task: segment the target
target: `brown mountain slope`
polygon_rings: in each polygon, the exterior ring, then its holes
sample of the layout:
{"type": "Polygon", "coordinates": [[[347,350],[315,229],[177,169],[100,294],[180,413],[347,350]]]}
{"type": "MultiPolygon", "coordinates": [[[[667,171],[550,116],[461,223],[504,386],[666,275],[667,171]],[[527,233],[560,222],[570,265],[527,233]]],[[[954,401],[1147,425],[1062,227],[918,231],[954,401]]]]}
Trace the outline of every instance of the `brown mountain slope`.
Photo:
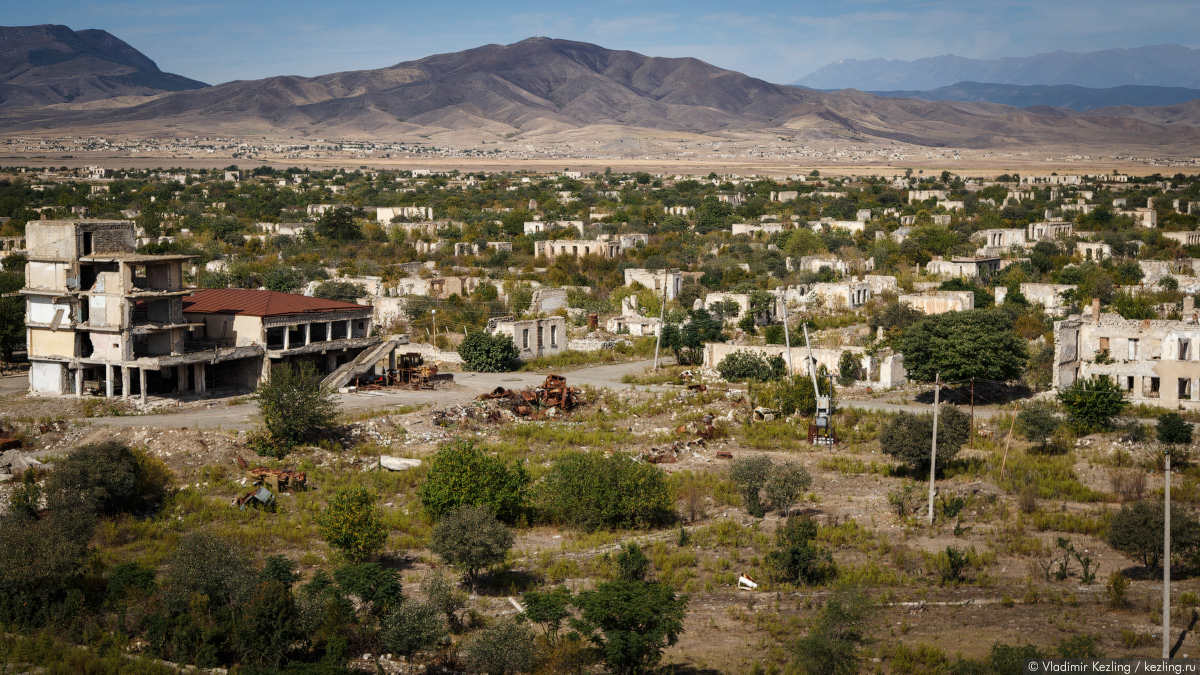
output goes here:
{"type": "Polygon", "coordinates": [[[341,72],[312,78],[273,77],[163,95],[137,105],[84,110],[57,108],[24,111],[0,120],[9,129],[85,127],[97,130],[112,127],[194,132],[231,131],[386,138],[422,129],[421,133],[465,132],[488,135],[549,133],[594,126],[638,128],[673,134],[752,130],[788,132],[813,131],[847,137],[886,139],[929,146],[988,147],[1011,144],[1065,143],[1090,146],[1119,144],[1150,148],[1200,146],[1200,130],[1129,115],[1086,115],[1055,109],[1036,111],[995,104],[884,98],[852,90],[829,93],[777,85],[689,58],[658,58],[571,41],[535,38],[510,45],[489,45],[460,52],[436,55],[378,70],[341,72]]]}

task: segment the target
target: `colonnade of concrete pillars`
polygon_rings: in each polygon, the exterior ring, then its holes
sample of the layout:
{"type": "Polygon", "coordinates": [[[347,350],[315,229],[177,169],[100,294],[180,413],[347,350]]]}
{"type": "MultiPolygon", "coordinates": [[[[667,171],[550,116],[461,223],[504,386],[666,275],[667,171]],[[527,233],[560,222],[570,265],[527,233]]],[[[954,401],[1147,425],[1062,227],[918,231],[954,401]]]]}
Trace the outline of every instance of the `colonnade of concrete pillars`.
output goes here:
{"type": "MultiPolygon", "coordinates": [[[[174,391],[178,394],[186,393],[189,386],[189,369],[192,384],[197,395],[206,393],[207,389],[205,363],[196,363],[189,365],[185,364],[175,366],[176,387],[174,391]]],[[[121,390],[121,400],[129,400],[131,392],[132,367],[120,366],[121,390]]],[[[105,363],[105,398],[115,397],[115,365],[105,363]]],[[[139,393],[140,403],[145,404],[147,400],[147,377],[145,368],[138,368],[139,393]]],[[[83,396],[83,383],[84,367],[79,367],[74,370],[75,395],[78,399],[83,396]]]]}

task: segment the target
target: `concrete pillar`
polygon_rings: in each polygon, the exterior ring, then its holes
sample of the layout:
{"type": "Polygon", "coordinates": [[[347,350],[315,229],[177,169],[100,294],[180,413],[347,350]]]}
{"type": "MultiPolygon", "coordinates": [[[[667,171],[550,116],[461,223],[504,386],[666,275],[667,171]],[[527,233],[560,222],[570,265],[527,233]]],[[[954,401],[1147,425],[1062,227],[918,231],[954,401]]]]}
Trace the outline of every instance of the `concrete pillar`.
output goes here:
{"type": "Polygon", "coordinates": [[[204,378],[205,380],[204,363],[197,363],[192,365],[193,371],[193,380],[195,384],[195,391],[197,395],[201,395],[204,393],[205,385],[204,378]]]}
{"type": "Polygon", "coordinates": [[[311,340],[311,324],[304,324],[304,342],[305,346],[309,345],[311,340]]]}
{"type": "Polygon", "coordinates": [[[185,393],[187,389],[187,365],[176,365],[176,393],[181,394],[185,393]]]}
{"type": "Polygon", "coordinates": [[[326,322],[325,335],[325,341],[330,341],[332,338],[332,321],[328,321],[330,322],[326,322]]]}
{"type": "Polygon", "coordinates": [[[352,320],[348,319],[346,322],[346,338],[348,339],[352,338],[353,334],[353,325],[352,320]]]}
{"type": "Polygon", "coordinates": [[[114,394],[113,367],[111,364],[105,364],[105,371],[106,385],[105,383],[106,398],[112,398],[114,394]]]}
{"type": "Polygon", "coordinates": [[[284,330],[283,341],[283,349],[286,350],[290,348],[290,326],[283,326],[284,330]]]}
{"type": "Polygon", "coordinates": [[[82,398],[83,374],[84,367],[81,365],[76,368],[74,375],[75,387],[75,394],[76,398],[82,398]]]}
{"type": "Polygon", "coordinates": [[[121,366],[122,394],[121,396],[122,400],[128,400],[130,392],[130,367],[121,366]]]}
{"type": "Polygon", "coordinates": [[[140,401],[144,406],[147,401],[147,386],[146,382],[147,380],[145,368],[139,368],[140,401]]]}

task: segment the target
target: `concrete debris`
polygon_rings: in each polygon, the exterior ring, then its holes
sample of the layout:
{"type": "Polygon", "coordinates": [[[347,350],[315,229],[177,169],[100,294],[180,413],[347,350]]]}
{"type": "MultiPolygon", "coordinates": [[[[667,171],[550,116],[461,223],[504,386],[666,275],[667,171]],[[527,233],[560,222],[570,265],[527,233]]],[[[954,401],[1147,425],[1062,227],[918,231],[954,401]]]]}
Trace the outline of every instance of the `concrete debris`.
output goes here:
{"type": "Polygon", "coordinates": [[[46,465],[29,455],[27,455],[18,450],[8,450],[0,454],[0,481],[8,480],[22,475],[30,468],[38,469],[45,468],[46,465]]]}
{"type": "Polygon", "coordinates": [[[415,459],[396,457],[384,455],[379,457],[379,466],[390,471],[404,471],[413,468],[419,467],[422,463],[420,459],[415,459]]]}
{"type": "Polygon", "coordinates": [[[503,401],[511,412],[522,417],[540,418],[540,412],[545,409],[545,416],[556,417],[560,412],[569,411],[579,402],[580,392],[577,388],[568,386],[565,377],[555,374],[549,374],[540,387],[519,392],[499,387],[476,398],[480,401],[503,401]]]}

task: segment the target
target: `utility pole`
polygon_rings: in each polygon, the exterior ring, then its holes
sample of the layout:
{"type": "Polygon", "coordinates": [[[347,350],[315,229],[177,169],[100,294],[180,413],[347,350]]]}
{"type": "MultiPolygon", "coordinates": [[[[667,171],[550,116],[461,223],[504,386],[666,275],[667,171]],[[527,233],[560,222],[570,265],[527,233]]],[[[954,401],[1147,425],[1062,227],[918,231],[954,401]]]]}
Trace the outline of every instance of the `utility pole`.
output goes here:
{"type": "Polygon", "coordinates": [[[969,447],[973,448],[973,439],[975,435],[974,428],[974,402],[975,378],[971,378],[971,387],[970,410],[970,430],[969,435],[970,443],[969,447]]]}
{"type": "Polygon", "coordinates": [[[665,307],[667,303],[667,288],[669,281],[670,270],[664,268],[664,283],[662,303],[660,314],[660,323],[656,343],[654,365],[654,371],[658,370],[659,364],[659,351],[661,343],[662,334],[665,323],[665,307]]]}
{"type": "Polygon", "coordinates": [[[788,313],[786,297],[786,288],[781,286],[776,289],[780,291],[783,308],[783,323],[785,331],[785,343],[787,358],[787,367],[789,376],[794,374],[790,344],[790,338],[788,324],[788,313]]]}
{"type": "Polygon", "coordinates": [[[938,428],[939,394],[940,396],[940,371],[935,375],[935,387],[933,417],[933,427],[931,457],[931,465],[928,506],[928,513],[929,525],[932,526],[934,521],[934,497],[936,462],[936,456],[938,428]]]}
{"type": "Polygon", "coordinates": [[[431,309],[432,317],[432,325],[434,338],[436,341],[436,309],[431,309]]]}
{"type": "Polygon", "coordinates": [[[1170,446],[1168,445],[1165,451],[1164,462],[1164,497],[1165,501],[1164,520],[1163,586],[1162,623],[1163,634],[1162,639],[1162,659],[1170,658],[1170,569],[1171,559],[1170,536],[1171,522],[1170,499],[1170,477],[1171,473],[1170,464],[1170,446]]]}

